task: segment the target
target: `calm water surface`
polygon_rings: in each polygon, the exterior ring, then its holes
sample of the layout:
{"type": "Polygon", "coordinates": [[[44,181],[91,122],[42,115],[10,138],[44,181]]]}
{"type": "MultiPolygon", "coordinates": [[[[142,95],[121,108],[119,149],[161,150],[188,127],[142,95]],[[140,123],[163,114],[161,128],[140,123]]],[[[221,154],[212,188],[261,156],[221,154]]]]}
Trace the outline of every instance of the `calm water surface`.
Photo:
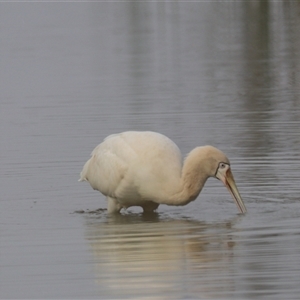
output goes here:
{"type": "Polygon", "coordinates": [[[300,291],[300,75],[300,1],[263,1],[209,2],[77,3],[0,3],[1,65],[1,171],[0,226],[1,248],[0,297],[4,299],[206,299],[298,299],[300,291]],[[160,206],[156,215],[144,216],[138,208],[132,208],[120,216],[112,217],[96,209],[106,207],[105,198],[85,184],[77,182],[82,167],[94,147],[107,135],[126,130],[151,130],[163,133],[175,141],[184,154],[197,145],[212,144],[220,148],[230,157],[235,178],[248,210],[245,216],[240,215],[228,192],[218,180],[209,179],[198,200],[183,208],[160,206]]]}

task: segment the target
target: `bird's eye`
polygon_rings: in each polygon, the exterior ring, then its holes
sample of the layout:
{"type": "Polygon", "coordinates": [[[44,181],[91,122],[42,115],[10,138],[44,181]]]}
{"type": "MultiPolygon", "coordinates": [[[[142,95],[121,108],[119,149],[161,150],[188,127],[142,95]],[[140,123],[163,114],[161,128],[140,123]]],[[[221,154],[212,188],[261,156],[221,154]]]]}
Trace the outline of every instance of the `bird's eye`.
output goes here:
{"type": "Polygon", "coordinates": [[[220,163],[219,167],[222,169],[224,169],[226,166],[226,164],[224,163],[220,163]]]}

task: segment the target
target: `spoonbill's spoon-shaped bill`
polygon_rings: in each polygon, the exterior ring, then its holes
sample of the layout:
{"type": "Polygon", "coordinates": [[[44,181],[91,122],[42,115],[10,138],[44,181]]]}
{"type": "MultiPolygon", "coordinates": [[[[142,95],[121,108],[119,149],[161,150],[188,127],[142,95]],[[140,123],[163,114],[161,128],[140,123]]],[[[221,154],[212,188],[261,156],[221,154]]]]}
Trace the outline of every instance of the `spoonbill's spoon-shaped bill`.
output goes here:
{"type": "Polygon", "coordinates": [[[216,178],[222,181],[232,195],[235,202],[238,208],[242,214],[246,212],[246,208],[241,197],[236,185],[234,178],[229,165],[221,162],[218,169],[216,174],[216,178]]]}

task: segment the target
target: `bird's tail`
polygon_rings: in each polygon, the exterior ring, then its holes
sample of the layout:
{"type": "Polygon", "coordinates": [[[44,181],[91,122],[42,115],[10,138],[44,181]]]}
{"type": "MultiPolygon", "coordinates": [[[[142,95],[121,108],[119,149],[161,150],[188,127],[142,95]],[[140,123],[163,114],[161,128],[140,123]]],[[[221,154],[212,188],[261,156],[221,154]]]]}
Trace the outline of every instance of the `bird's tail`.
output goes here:
{"type": "Polygon", "coordinates": [[[85,164],[80,174],[80,179],[78,181],[80,182],[89,180],[87,178],[87,172],[90,160],[88,160],[85,164]]]}

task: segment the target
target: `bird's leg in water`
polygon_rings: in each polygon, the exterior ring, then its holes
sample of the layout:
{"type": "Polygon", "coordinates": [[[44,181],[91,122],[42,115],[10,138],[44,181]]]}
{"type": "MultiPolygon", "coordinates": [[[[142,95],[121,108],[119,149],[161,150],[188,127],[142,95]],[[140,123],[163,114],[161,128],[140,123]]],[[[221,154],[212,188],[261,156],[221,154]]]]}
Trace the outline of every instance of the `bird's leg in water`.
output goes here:
{"type": "Polygon", "coordinates": [[[149,202],[146,203],[148,204],[143,205],[143,212],[146,213],[151,213],[153,212],[158,208],[159,204],[154,202],[149,201],[149,202]]]}
{"type": "Polygon", "coordinates": [[[108,204],[107,209],[108,213],[111,214],[115,213],[119,213],[122,208],[122,207],[118,202],[116,199],[109,197],[107,197],[108,204]]]}

